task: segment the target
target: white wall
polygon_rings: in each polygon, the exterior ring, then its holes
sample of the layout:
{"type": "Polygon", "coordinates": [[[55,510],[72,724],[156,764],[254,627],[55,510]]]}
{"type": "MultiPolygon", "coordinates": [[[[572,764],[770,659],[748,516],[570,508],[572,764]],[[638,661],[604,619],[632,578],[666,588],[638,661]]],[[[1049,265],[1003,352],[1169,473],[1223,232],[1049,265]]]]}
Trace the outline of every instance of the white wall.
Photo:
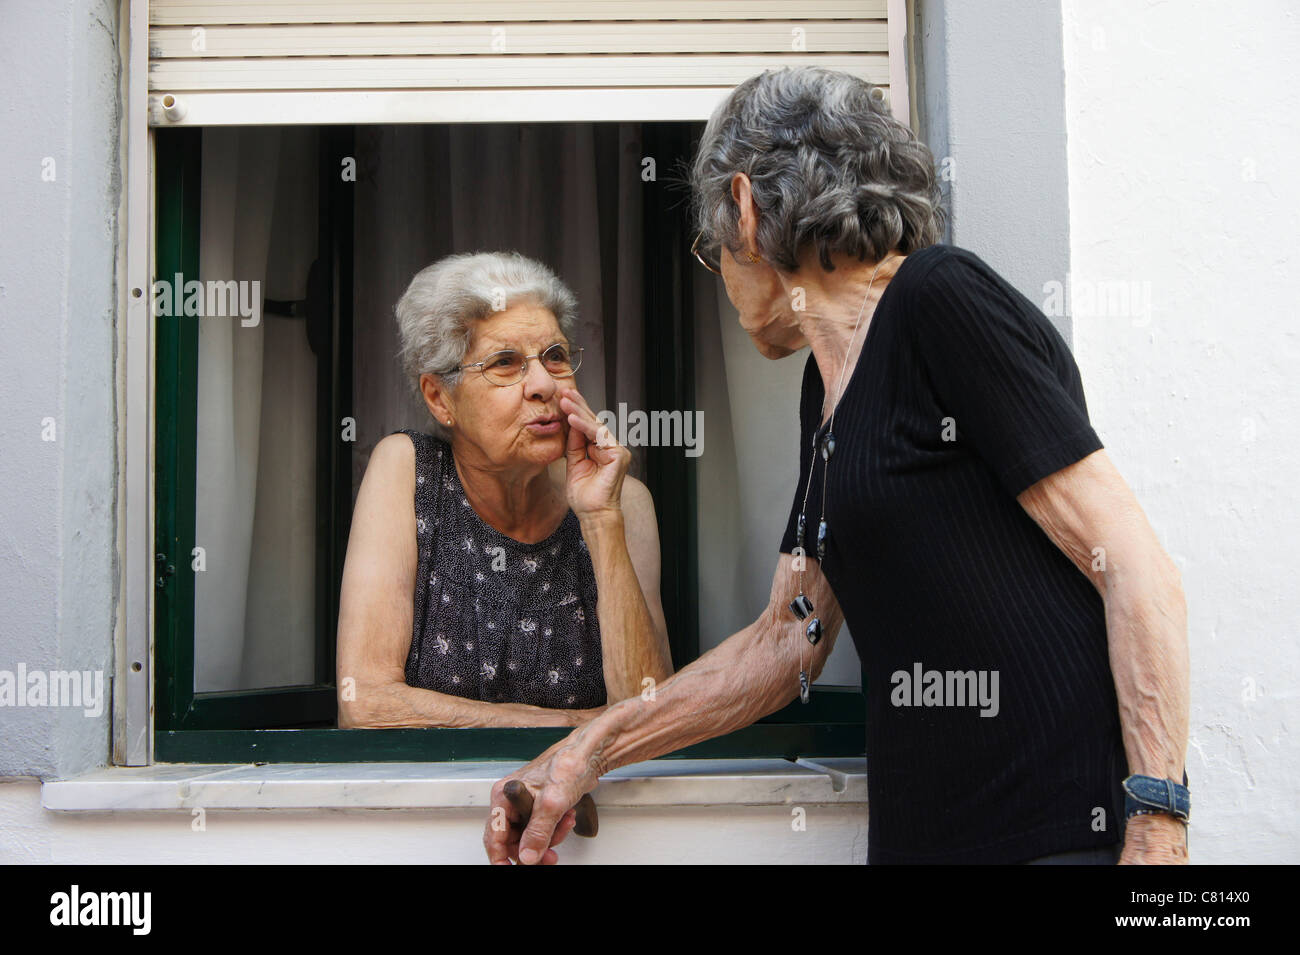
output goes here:
{"type": "MultiPolygon", "coordinates": [[[[201,832],[191,811],[67,813],[42,809],[39,783],[33,780],[0,781],[0,864],[139,864],[160,865],[225,864],[484,864],[482,836],[487,814],[483,808],[406,810],[348,809],[314,810],[207,810],[201,832]]],[[[571,836],[557,850],[562,864],[861,864],[866,860],[867,813],[861,804],[805,804],[801,828],[795,828],[791,805],[775,798],[772,805],[730,805],[628,808],[601,806],[599,836],[590,840],[571,836]]]]}
{"type": "Polygon", "coordinates": [[[1151,310],[1074,309],[1074,345],[1094,426],[1182,571],[1190,615],[1192,691],[1188,769],[1193,801],[1193,862],[1299,862],[1300,744],[1288,728],[1297,726],[1300,600],[1294,580],[1300,520],[1292,489],[1300,453],[1295,442],[1300,396],[1293,380],[1300,357],[1296,300],[1300,284],[1296,231],[1300,197],[1296,160],[1300,152],[1300,20],[1287,2],[1136,3],[1131,0],[1063,0],[1071,266],[1075,281],[1138,283],[1139,298],[1149,288],[1151,310]]]}
{"type": "MultiPolygon", "coordinates": [[[[0,669],[103,671],[105,693],[111,689],[113,630],[117,606],[114,506],[116,458],[114,351],[116,298],[114,249],[120,182],[118,167],[119,111],[116,2],[49,3],[44,0],[8,0],[0,17],[0,86],[5,118],[0,126],[0,360],[0,669]]],[[[0,774],[67,774],[102,764],[109,758],[109,707],[94,718],[70,708],[0,708],[0,774]]]]}
{"type": "MultiPolygon", "coordinates": [[[[1067,188],[1060,8],[1042,0],[1000,0],[978,3],[967,0],[911,0],[911,47],[919,68],[913,96],[918,105],[917,133],[934,154],[949,216],[948,242],[975,252],[1026,296],[1068,269],[1070,211],[1067,188]]],[[[1068,315],[1051,315],[1067,343],[1071,339],[1068,315]]]]}

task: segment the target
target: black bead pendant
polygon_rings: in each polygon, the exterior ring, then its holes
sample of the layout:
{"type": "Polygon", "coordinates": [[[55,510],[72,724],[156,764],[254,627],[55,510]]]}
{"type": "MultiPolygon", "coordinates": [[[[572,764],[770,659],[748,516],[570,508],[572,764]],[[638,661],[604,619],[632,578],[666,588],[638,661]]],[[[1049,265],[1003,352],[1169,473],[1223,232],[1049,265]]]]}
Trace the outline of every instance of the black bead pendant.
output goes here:
{"type": "Polygon", "coordinates": [[[802,670],[799,675],[800,693],[800,697],[801,703],[806,704],[809,702],[810,694],[810,684],[807,672],[802,670]]]}
{"type": "Polygon", "coordinates": [[[802,621],[811,613],[814,608],[812,603],[808,597],[801,592],[789,605],[791,611],[797,619],[802,621]]]}
{"type": "Polygon", "coordinates": [[[810,643],[815,646],[820,640],[822,636],[822,629],[819,617],[813,617],[806,628],[806,636],[810,643]]]}
{"type": "Polygon", "coordinates": [[[800,512],[797,519],[796,544],[802,553],[804,552],[805,532],[805,528],[806,522],[804,513],[800,512]]]}
{"type": "Polygon", "coordinates": [[[833,454],[835,449],[835,440],[833,434],[828,432],[823,439],[821,447],[821,452],[824,462],[828,462],[833,454]]]}
{"type": "Polygon", "coordinates": [[[818,526],[816,550],[817,548],[817,556],[819,561],[824,561],[825,551],[825,543],[828,531],[828,527],[825,520],[820,520],[818,526]]]}

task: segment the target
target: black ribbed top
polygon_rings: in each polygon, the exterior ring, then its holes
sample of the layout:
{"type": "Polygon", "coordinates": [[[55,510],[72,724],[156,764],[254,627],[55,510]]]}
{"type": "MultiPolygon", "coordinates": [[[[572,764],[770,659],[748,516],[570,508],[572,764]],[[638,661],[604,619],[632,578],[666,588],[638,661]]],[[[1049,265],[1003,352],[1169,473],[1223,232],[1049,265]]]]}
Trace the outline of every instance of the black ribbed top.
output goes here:
{"type": "MultiPolygon", "coordinates": [[[[835,447],[826,479],[828,537],[823,570],[835,593],[863,664],[866,683],[870,863],[1015,862],[1054,852],[1113,844],[1120,838],[1126,763],[1108,654],[1103,601],[1093,586],[1026,513],[1015,497],[1030,484],[1104,447],[1089,422],[1079,371],[1066,344],[1041,311],[970,251],[937,244],[907,256],[870,319],[860,359],[851,371],[834,420],[835,447]],[[996,716],[992,706],[958,705],[970,670],[990,694],[997,674],[996,716]],[[940,671],[944,693],[936,692],[930,671],[940,671]]],[[[809,355],[801,396],[800,477],[781,550],[793,553],[796,523],[819,429],[824,391],[817,364],[809,355]]],[[[818,453],[806,510],[806,551],[814,559],[824,468],[818,453]]]]}

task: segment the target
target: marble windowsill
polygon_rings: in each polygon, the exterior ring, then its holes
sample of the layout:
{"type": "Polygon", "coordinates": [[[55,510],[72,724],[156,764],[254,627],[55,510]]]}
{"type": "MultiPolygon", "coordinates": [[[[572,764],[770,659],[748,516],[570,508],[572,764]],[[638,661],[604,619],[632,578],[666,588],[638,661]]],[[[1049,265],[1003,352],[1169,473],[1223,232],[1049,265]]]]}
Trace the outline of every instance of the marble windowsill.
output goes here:
{"type": "MultiPolygon", "coordinates": [[[[210,809],[411,809],[486,807],[491,783],[523,765],[509,762],[459,762],[453,763],[161,764],[145,767],[106,767],[67,779],[46,781],[42,787],[42,806],[48,810],[74,812],[210,809]]],[[[789,761],[776,759],[656,760],[619,768],[604,776],[592,794],[600,806],[613,808],[726,805],[867,804],[865,758],[789,761]]]]}

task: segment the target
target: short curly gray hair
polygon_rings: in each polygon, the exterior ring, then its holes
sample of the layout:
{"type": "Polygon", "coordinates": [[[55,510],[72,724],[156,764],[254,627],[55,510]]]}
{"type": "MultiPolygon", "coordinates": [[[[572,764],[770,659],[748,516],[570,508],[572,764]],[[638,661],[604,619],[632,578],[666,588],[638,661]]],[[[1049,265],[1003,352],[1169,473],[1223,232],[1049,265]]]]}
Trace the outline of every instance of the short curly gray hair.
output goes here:
{"type": "Polygon", "coordinates": [[[906,126],[892,117],[870,83],[849,74],[813,66],[764,72],[741,83],[715,111],[705,129],[691,171],[694,215],[705,245],[725,244],[733,253],[739,249],[738,211],[731,194],[731,181],[736,172],[748,175],[759,220],[756,241],[762,257],[786,271],[796,271],[800,252],[809,241],[816,245],[823,269],[832,270],[831,253],[850,254],[861,260],[877,260],[895,248],[905,255],[940,241],[945,222],[932,153],[906,126]]]}
{"type": "MultiPolygon", "coordinates": [[[[436,374],[451,389],[460,382],[463,373],[458,368],[464,361],[472,336],[474,322],[526,301],[548,310],[554,315],[563,335],[571,340],[576,329],[578,302],[572,291],[545,265],[513,251],[455,254],[442,259],[417,273],[395,306],[399,337],[399,358],[402,370],[423,404],[419,383],[422,373],[436,374]]],[[[432,427],[438,436],[449,441],[450,433],[435,419],[432,427]]]]}

